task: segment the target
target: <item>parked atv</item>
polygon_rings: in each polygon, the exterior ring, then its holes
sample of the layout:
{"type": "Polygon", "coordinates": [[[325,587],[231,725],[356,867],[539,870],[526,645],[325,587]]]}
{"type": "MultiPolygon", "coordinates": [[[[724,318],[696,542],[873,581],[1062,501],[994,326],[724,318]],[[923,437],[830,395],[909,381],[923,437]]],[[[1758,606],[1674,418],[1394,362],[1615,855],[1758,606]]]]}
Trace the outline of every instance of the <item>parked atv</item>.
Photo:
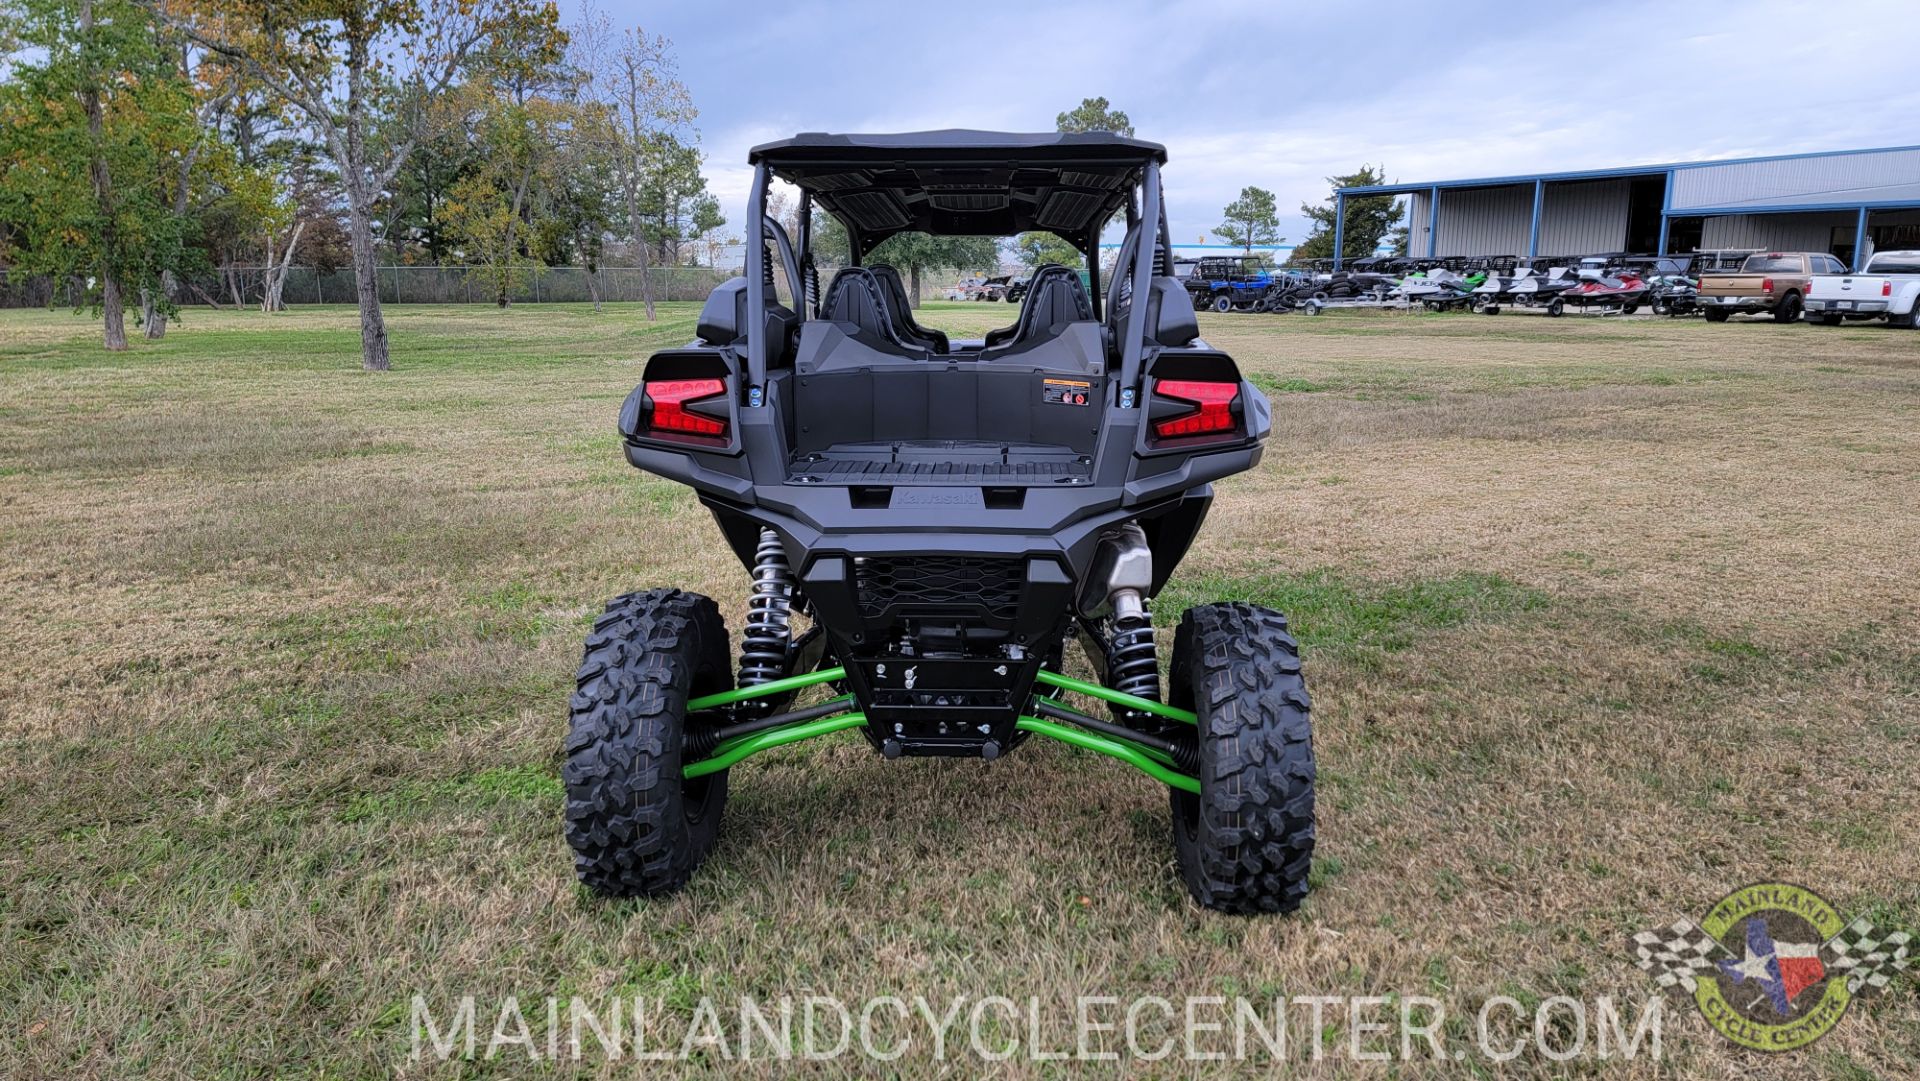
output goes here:
{"type": "MultiPolygon", "coordinates": [[[[1314,769],[1310,709],[1298,649],[1282,614],[1237,600],[1198,605],[1179,616],[1163,679],[1150,604],[1199,533],[1217,481],[1255,466],[1270,427],[1269,404],[1228,355],[1200,341],[1192,302],[1171,274],[1159,145],[1103,133],[1026,135],[948,131],[903,135],[804,135],[754,148],[746,275],[715,289],[687,346],[653,354],[619,416],[626,457],[635,467],[693,488],[742,566],[748,615],[736,654],[715,600],[673,588],[616,597],[588,635],[565,748],[566,830],[581,880],[607,895],[653,895],[680,888],[714,849],[734,766],[755,753],[851,730],[882,755],[999,759],[1042,737],[1124,762],[1169,788],[1174,864],[1199,904],[1227,912],[1291,911],[1305,898],[1314,839],[1314,769]],[[977,340],[956,340],[914,323],[897,271],[862,259],[889,235],[1008,235],[1038,228],[1068,238],[1085,254],[1092,284],[1058,265],[1036,269],[1014,325],[977,340]],[[845,225],[853,263],[819,290],[809,224],[816,206],[845,225]],[[767,214],[767,188],[776,178],[798,189],[798,242],[767,214]],[[1129,223],[1111,284],[1099,283],[1098,241],[1111,217],[1129,223]],[[1069,636],[1084,647],[1094,679],[1068,677],[1063,654],[1069,636]],[[776,295],[774,259],[801,295],[776,295]]],[[[996,772],[1010,788],[1044,782],[1035,771],[996,772]]]]}

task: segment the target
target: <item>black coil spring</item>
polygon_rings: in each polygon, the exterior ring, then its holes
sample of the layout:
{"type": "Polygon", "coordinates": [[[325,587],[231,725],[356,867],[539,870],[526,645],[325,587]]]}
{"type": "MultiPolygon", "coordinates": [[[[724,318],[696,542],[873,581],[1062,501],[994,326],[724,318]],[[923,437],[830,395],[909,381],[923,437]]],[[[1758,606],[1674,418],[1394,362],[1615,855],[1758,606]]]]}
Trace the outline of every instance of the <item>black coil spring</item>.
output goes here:
{"type": "Polygon", "coordinates": [[[1160,701],[1160,685],[1158,663],[1150,614],[1115,619],[1109,651],[1107,679],[1112,689],[1154,701],[1160,701]]]}
{"type": "Polygon", "coordinates": [[[817,316],[819,299],[819,272],[809,252],[803,259],[802,274],[804,281],[805,296],[804,307],[808,314],[817,316]]]}
{"type": "Polygon", "coordinates": [[[744,633],[737,686],[744,687],[766,683],[785,675],[791,639],[790,610],[793,585],[791,571],[784,549],[773,529],[762,529],[756,550],[752,589],[744,633]]]}

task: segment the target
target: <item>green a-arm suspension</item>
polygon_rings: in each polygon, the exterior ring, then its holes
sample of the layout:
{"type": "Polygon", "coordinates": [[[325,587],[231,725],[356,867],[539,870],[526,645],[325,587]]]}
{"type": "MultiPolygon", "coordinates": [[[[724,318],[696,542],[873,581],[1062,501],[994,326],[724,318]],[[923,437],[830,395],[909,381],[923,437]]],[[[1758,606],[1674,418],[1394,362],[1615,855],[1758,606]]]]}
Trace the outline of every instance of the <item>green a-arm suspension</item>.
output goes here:
{"type": "MultiPolygon", "coordinates": [[[[1191,741],[1173,740],[1140,733],[1089,716],[1051,697],[1036,694],[1031,707],[1042,716],[1022,713],[1014,728],[1117,759],[1174,788],[1198,794],[1191,741]]],[[[723,770],[756,753],[866,725],[866,714],[853,709],[854,697],[847,694],[810,707],[705,730],[689,738],[686,754],[697,759],[683,767],[683,777],[690,780],[723,770]]],[[[689,714],[711,711],[757,699],[773,697],[846,677],[846,668],[838,666],[689,700],[689,714]]],[[[1083,694],[1117,706],[1193,725],[1198,721],[1192,712],[1042,669],[1035,680],[1055,689],[1083,694]]]]}

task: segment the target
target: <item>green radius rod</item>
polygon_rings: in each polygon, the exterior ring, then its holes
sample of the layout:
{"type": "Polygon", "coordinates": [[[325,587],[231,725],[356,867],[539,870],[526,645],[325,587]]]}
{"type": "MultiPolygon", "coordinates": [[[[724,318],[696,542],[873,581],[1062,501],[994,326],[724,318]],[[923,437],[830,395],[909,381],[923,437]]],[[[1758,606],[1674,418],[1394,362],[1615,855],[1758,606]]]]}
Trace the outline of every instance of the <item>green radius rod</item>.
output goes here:
{"type": "Polygon", "coordinates": [[[682,779],[691,780],[727,769],[745,758],[762,751],[866,725],[865,713],[853,712],[823,718],[753,734],[731,742],[712,757],[683,767],[682,779]]]}
{"type": "Polygon", "coordinates": [[[846,677],[845,667],[836,667],[798,675],[693,699],[687,703],[687,712],[699,712],[759,697],[771,696],[846,677]]]}
{"type": "MultiPolygon", "coordinates": [[[[683,780],[692,780],[727,769],[748,757],[763,751],[863,726],[867,720],[864,713],[854,712],[815,720],[755,734],[733,741],[710,758],[682,767],[683,780]]],[[[1174,788],[1196,794],[1201,790],[1198,780],[1180,773],[1158,761],[1142,750],[1115,740],[1028,715],[1022,715],[1017,719],[1016,728],[1119,760],[1174,788]]]]}
{"type": "Polygon", "coordinates": [[[1016,724],[1016,729],[1047,737],[1077,747],[1117,759],[1174,788],[1194,794],[1200,793],[1200,782],[1196,779],[1177,772],[1154,760],[1141,750],[1115,740],[1032,716],[1021,715],[1016,724]]]}
{"type": "Polygon", "coordinates": [[[1144,711],[1192,724],[1199,723],[1193,712],[1121,692],[1099,685],[1079,680],[1042,669],[1037,676],[1037,682],[1080,693],[1132,709],[1144,711]]]}
{"type": "MultiPolygon", "coordinates": [[[[721,745],[710,758],[682,767],[683,779],[691,780],[724,770],[750,756],[767,750],[866,725],[867,719],[863,712],[849,712],[744,736],[721,745]]],[[[1123,761],[1171,787],[1197,794],[1200,788],[1198,780],[1178,772],[1153,751],[1037,717],[1020,715],[1015,728],[1123,761]]],[[[710,710],[755,698],[777,695],[846,677],[845,667],[835,667],[693,699],[687,703],[688,713],[710,710]]],[[[1037,675],[1037,682],[1086,695],[1121,706],[1197,724],[1197,717],[1191,712],[1042,669],[1037,675]]]]}

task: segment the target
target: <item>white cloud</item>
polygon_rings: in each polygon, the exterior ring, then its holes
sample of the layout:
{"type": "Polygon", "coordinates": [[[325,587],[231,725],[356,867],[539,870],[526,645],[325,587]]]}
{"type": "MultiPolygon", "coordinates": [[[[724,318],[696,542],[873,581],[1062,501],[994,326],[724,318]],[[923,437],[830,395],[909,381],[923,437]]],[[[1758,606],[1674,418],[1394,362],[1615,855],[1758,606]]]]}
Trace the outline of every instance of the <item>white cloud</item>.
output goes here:
{"type": "Polygon", "coordinates": [[[663,9],[600,1],[611,16],[672,37],[699,108],[710,186],[736,220],[748,194],[747,148],[798,131],[903,131],[950,127],[1049,130],[1055,114],[1089,95],[1104,95],[1130,114],[1140,136],[1167,144],[1171,225],[1179,239],[1210,233],[1223,206],[1248,184],[1275,191],[1292,240],[1306,235],[1297,204],[1326,198],[1326,176],[1373,162],[1399,180],[1447,179],[1914,142],[1920,92],[1897,46],[1913,24],[1914,7],[1904,0],[1854,0],[1811,7],[1782,0],[1725,0],[1684,4],[1616,0],[1601,6],[1552,5],[1526,11],[1459,0],[1420,6],[1075,2],[977,7],[860,2],[763,5],[722,2],[663,9]]]}

